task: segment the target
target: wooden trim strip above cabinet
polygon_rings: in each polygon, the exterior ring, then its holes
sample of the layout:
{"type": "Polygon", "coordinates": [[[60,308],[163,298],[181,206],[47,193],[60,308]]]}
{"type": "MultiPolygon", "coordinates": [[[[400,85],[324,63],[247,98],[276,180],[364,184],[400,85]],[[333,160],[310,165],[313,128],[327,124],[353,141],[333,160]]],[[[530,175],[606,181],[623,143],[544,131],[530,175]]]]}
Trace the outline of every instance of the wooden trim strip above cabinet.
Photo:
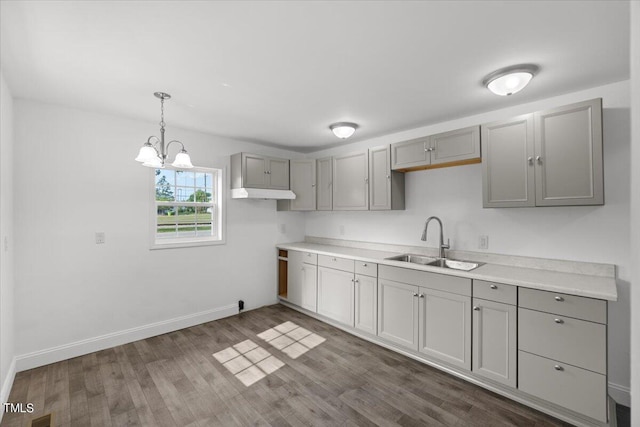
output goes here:
{"type": "Polygon", "coordinates": [[[400,172],[409,172],[423,170],[440,168],[457,166],[473,164],[477,164],[482,162],[482,160],[479,156],[479,158],[469,159],[452,162],[444,163],[429,165],[425,165],[408,168],[398,169],[394,170],[400,172]]]}

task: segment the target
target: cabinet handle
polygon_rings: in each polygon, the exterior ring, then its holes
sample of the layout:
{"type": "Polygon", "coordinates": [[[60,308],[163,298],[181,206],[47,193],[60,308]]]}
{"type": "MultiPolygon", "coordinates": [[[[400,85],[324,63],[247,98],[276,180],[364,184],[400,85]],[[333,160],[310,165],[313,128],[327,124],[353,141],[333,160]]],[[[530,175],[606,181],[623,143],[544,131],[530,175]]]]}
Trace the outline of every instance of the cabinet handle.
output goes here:
{"type": "Polygon", "coordinates": [[[363,263],[362,266],[367,267],[367,263],[363,263]]]}
{"type": "Polygon", "coordinates": [[[367,178],[364,179],[365,183],[368,183],[369,179],[367,178]]]}
{"type": "Polygon", "coordinates": [[[559,371],[563,371],[564,369],[563,367],[559,365],[555,365],[554,368],[555,370],[559,371]]]}
{"type": "Polygon", "coordinates": [[[315,184],[310,185],[313,187],[314,187],[317,185],[315,184]]]}
{"type": "Polygon", "coordinates": [[[473,309],[475,311],[480,311],[480,307],[478,306],[474,306],[473,309]]]}
{"type": "Polygon", "coordinates": [[[385,176],[388,178],[386,179],[391,179],[391,176],[389,175],[385,176]]]}
{"type": "Polygon", "coordinates": [[[559,324],[563,324],[565,322],[562,319],[556,318],[554,319],[555,323],[559,324]]]}
{"type": "Polygon", "coordinates": [[[419,298],[424,298],[424,294],[419,294],[419,296],[418,294],[419,298]]]}
{"type": "Polygon", "coordinates": [[[497,286],[492,284],[491,286],[490,284],[490,288],[495,290],[496,288],[497,290],[497,286]]]}
{"type": "Polygon", "coordinates": [[[355,283],[359,283],[359,279],[355,279],[354,282],[355,283]]]}
{"type": "Polygon", "coordinates": [[[542,164],[542,157],[540,156],[536,156],[536,161],[540,164],[542,164]]]}
{"type": "Polygon", "coordinates": [[[415,297],[418,297],[418,294],[417,293],[413,293],[414,298],[415,297]]]}
{"type": "Polygon", "coordinates": [[[564,301],[564,298],[559,296],[557,296],[553,299],[556,299],[554,300],[560,302],[564,301]]]}
{"type": "Polygon", "coordinates": [[[529,156],[527,160],[528,160],[529,165],[533,165],[533,157],[529,156]]]}
{"type": "Polygon", "coordinates": [[[334,262],[338,260],[335,258],[333,258],[332,261],[334,261],[334,262]]]}

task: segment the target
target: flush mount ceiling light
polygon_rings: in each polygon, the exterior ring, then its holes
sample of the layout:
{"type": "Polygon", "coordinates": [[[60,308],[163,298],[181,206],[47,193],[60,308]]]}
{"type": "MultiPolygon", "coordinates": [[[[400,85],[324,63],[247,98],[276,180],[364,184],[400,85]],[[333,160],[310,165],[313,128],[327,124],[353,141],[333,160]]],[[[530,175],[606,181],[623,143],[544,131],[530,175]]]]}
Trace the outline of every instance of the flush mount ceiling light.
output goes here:
{"type": "Polygon", "coordinates": [[[135,160],[142,163],[143,166],[158,168],[163,168],[168,154],[168,149],[171,144],[175,142],[181,145],[181,150],[176,156],[172,166],[177,168],[184,169],[193,168],[190,157],[185,149],[183,144],[179,141],[173,140],[165,144],[164,100],[172,98],[169,94],[162,92],[155,92],[153,95],[161,100],[161,105],[160,138],[154,136],[150,136],[145,144],[141,148],[135,160]]]}
{"type": "Polygon", "coordinates": [[[507,96],[518,92],[526,86],[540,68],[533,64],[522,64],[503,68],[489,74],[483,80],[483,85],[487,87],[492,93],[502,96],[507,96]]]}
{"type": "Polygon", "coordinates": [[[358,127],[358,125],[354,123],[345,122],[333,123],[330,127],[329,127],[336,137],[341,138],[339,139],[344,139],[348,138],[353,135],[358,127]]]}

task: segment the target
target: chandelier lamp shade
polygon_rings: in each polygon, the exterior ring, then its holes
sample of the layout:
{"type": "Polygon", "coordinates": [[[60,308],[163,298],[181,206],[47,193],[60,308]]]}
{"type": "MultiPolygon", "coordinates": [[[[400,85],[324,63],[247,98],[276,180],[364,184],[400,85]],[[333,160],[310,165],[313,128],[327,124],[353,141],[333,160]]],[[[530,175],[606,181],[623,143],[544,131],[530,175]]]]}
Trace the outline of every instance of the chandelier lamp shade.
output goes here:
{"type": "Polygon", "coordinates": [[[176,168],[183,169],[193,168],[190,157],[184,147],[183,143],[177,140],[172,140],[165,144],[164,101],[171,98],[169,94],[162,92],[155,92],[154,96],[160,99],[161,103],[160,138],[154,136],[150,136],[147,141],[140,149],[138,155],[135,160],[142,163],[143,166],[155,168],[163,168],[168,155],[168,150],[172,143],[176,143],[180,144],[181,150],[176,156],[171,165],[176,168]]]}
{"type": "Polygon", "coordinates": [[[346,122],[333,123],[329,128],[333,132],[335,136],[341,139],[345,139],[351,137],[355,132],[358,127],[358,125],[354,123],[346,122]]]}
{"type": "Polygon", "coordinates": [[[540,68],[533,64],[521,64],[503,68],[493,72],[486,76],[483,80],[483,85],[487,87],[493,93],[500,96],[508,96],[518,92],[525,88],[540,68]]]}

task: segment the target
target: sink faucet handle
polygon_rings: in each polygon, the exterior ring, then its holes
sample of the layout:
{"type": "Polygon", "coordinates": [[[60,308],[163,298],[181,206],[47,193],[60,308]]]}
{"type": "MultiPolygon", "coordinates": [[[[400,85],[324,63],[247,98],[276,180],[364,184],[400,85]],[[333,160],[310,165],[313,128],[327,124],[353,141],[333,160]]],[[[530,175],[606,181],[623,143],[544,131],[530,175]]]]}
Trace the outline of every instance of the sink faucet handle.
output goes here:
{"type": "Polygon", "coordinates": [[[443,242],[442,247],[444,249],[450,249],[450,240],[448,237],[446,245],[443,242]]]}

